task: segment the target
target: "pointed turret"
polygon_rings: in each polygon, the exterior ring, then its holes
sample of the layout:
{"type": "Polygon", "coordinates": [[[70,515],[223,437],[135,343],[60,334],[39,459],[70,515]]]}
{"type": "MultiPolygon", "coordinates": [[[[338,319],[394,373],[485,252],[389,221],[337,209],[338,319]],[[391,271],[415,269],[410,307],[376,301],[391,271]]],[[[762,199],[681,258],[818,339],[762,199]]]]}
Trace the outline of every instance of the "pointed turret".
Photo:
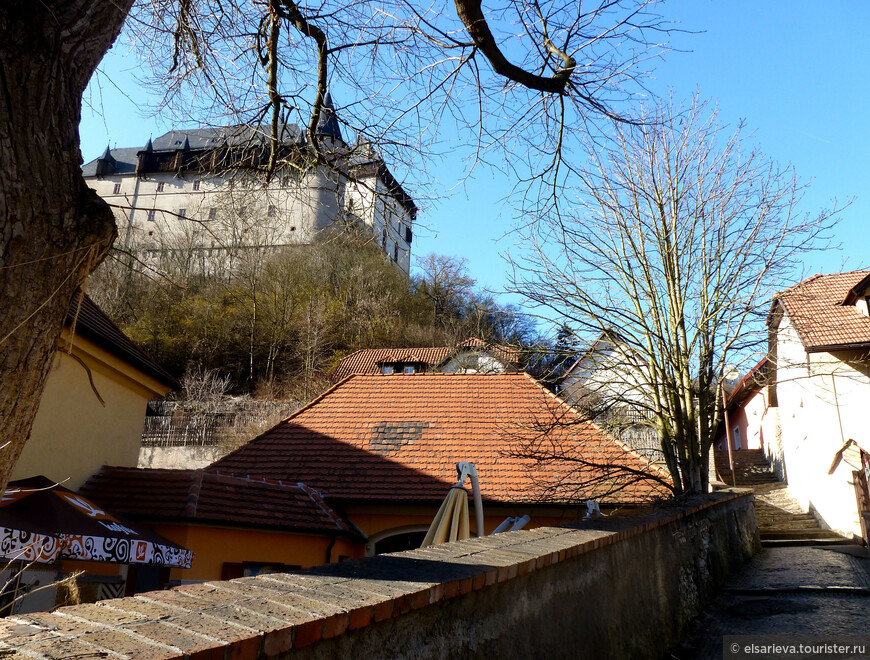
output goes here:
{"type": "Polygon", "coordinates": [[[181,149],[183,151],[190,151],[191,149],[188,136],[186,135],[185,134],[185,139],[181,149]]]}
{"type": "Polygon", "coordinates": [[[151,156],[154,151],[151,137],[150,136],[144,148],[137,153],[137,163],[136,172],[140,174],[147,172],[153,167],[151,156]]]}
{"type": "Polygon", "coordinates": [[[343,142],[340,127],[333,104],[330,92],[327,91],[324,98],[320,117],[316,129],[316,136],[320,138],[331,138],[338,141],[343,142]]]}
{"type": "Polygon", "coordinates": [[[96,173],[97,177],[115,173],[117,167],[117,163],[111,152],[110,145],[107,144],[107,148],[101,157],[97,159],[96,168],[96,173]]]}

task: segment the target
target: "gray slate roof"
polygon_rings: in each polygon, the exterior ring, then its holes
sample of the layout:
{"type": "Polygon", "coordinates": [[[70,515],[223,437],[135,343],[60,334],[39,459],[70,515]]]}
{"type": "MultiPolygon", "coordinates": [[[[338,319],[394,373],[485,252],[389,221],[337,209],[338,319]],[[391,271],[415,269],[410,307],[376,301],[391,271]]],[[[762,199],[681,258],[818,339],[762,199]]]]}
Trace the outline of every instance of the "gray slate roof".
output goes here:
{"type": "MultiPolygon", "coordinates": [[[[173,152],[183,149],[186,141],[192,151],[218,148],[223,146],[238,147],[255,144],[265,144],[268,139],[268,127],[254,127],[250,125],[239,126],[172,130],[151,140],[153,152],[173,152]]],[[[110,155],[116,160],[115,174],[134,174],[138,160],[138,153],[146,150],[146,146],[118,148],[111,149],[110,155]]],[[[305,138],[304,134],[295,123],[280,126],[279,135],[284,143],[304,143],[305,138]]],[[[96,166],[98,159],[94,159],[83,166],[82,170],[85,177],[96,176],[96,166]]]]}

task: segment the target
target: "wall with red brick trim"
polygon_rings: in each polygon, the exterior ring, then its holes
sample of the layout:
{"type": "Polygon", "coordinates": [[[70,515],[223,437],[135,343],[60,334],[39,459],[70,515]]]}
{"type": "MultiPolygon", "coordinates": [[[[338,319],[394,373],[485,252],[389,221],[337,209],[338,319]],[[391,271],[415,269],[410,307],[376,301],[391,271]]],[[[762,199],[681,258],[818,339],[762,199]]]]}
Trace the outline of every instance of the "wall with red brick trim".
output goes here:
{"type": "Polygon", "coordinates": [[[507,657],[658,657],[679,639],[687,622],[708,602],[720,584],[760,547],[754,509],[749,493],[724,491],[638,519],[602,519],[560,528],[540,528],[320,567],[307,571],[200,584],[93,604],[62,608],[54,613],[23,615],[0,620],[0,653],[12,651],[11,658],[127,658],[144,659],[369,658],[405,657],[436,658],[489,654],[507,657]]]}

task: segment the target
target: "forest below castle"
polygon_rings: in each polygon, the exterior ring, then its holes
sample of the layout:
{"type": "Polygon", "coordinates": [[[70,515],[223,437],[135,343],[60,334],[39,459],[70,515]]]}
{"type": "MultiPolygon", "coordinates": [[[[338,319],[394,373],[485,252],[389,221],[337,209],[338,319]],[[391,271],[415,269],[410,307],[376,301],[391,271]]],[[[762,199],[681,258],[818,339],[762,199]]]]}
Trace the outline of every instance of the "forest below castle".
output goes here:
{"type": "Polygon", "coordinates": [[[249,393],[260,398],[308,400],[329,386],[327,375],[342,357],[362,348],[450,346],[471,337],[524,349],[527,362],[541,351],[532,348],[541,342],[533,319],[512,305],[501,304],[470,277],[465,260],[432,254],[419,259],[417,272],[408,279],[367,236],[336,231],[312,245],[267,249],[223,250],[204,253],[186,249],[161,255],[158,265],[142,256],[116,252],[88,281],[87,292],[116,323],[158,363],[179,379],[187,374],[210,372],[219,374],[233,393],[249,393]]]}

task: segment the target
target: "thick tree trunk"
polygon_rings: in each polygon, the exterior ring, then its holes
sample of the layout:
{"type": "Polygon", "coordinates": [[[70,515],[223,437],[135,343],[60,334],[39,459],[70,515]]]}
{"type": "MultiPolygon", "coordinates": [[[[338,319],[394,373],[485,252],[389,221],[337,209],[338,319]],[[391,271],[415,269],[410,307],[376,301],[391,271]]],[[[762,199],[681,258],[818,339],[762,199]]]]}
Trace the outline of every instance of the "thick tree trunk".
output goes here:
{"type": "Polygon", "coordinates": [[[0,490],[4,489],[29,434],[73,293],[103,257],[116,236],[115,222],[109,207],[86,186],[80,171],[79,127],[82,94],[95,68],[119,32],[132,0],[105,2],[90,0],[0,0],[0,294],[4,303],[0,323],[0,490]]]}

